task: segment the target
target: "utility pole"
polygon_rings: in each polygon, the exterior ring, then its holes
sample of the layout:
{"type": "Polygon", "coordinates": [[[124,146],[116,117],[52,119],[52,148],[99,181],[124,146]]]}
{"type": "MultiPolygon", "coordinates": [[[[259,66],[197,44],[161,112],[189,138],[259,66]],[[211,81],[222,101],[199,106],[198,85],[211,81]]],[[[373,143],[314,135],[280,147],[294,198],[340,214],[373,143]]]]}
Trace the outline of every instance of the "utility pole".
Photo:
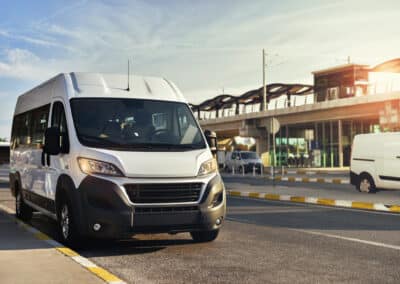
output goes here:
{"type": "Polygon", "coordinates": [[[263,64],[262,68],[263,74],[263,111],[266,111],[267,109],[267,98],[266,81],[266,56],[265,49],[262,50],[263,64]]]}

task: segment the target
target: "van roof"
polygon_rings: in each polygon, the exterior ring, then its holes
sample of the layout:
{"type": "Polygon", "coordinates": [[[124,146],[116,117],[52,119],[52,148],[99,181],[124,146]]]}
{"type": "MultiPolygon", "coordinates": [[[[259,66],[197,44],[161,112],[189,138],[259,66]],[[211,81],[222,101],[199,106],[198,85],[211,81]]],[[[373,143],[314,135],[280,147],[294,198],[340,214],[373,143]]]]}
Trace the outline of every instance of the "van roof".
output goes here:
{"type": "Polygon", "coordinates": [[[17,114],[49,103],[52,97],[62,97],[67,99],[88,97],[113,98],[136,98],[183,102],[188,103],[174,83],[164,78],[130,75],[129,90],[127,89],[128,85],[128,74],[70,72],[72,73],[61,73],[20,96],[19,95],[15,112],[17,114]]]}

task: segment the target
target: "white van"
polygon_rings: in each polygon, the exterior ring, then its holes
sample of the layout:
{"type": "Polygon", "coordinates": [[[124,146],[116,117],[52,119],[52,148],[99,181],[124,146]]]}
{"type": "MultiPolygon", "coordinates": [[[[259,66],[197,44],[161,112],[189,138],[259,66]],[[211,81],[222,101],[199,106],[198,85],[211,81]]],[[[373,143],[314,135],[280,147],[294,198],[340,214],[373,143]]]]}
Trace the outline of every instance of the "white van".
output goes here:
{"type": "Polygon", "coordinates": [[[351,184],[355,185],[359,191],[371,193],[376,191],[376,188],[395,189],[400,189],[400,132],[394,132],[392,133],[362,134],[356,135],[353,142],[351,158],[350,176],[351,184]]]}
{"type": "Polygon", "coordinates": [[[226,206],[225,190],[209,145],[216,146],[216,137],[210,132],[203,134],[182,94],[172,82],[162,78],[131,76],[131,88],[127,87],[127,75],[84,73],[70,73],[57,76],[19,97],[16,106],[13,121],[10,160],[10,178],[11,190],[16,199],[16,215],[21,219],[30,220],[33,211],[38,211],[58,221],[62,239],[67,243],[72,244],[85,237],[120,238],[138,233],[167,233],[190,232],[194,241],[211,241],[216,238],[225,216],[226,206]]]}
{"type": "Polygon", "coordinates": [[[226,168],[228,172],[232,172],[233,167],[236,172],[244,173],[249,172],[253,172],[254,169],[258,173],[262,172],[263,165],[261,159],[256,152],[248,151],[234,151],[227,154],[226,164],[226,168]]]}

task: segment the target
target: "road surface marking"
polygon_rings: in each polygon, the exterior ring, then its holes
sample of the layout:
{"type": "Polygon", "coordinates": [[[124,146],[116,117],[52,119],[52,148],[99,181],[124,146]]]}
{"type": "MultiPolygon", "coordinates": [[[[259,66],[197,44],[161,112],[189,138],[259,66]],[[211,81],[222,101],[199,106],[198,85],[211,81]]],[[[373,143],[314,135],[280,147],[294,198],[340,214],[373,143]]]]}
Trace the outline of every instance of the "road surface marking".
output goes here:
{"type": "Polygon", "coordinates": [[[288,228],[289,230],[306,233],[308,234],[321,236],[343,240],[355,242],[374,246],[392,249],[396,250],[400,250],[400,246],[387,244],[378,242],[364,240],[356,238],[348,237],[337,235],[325,233],[300,229],[296,229],[288,228]]]}

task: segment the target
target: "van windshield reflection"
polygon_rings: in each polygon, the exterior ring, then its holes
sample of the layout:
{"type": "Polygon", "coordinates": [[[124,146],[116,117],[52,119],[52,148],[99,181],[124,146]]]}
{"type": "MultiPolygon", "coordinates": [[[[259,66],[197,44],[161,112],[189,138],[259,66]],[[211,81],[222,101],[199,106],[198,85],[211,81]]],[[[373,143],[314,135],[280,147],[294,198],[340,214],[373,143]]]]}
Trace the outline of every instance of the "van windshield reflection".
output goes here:
{"type": "Polygon", "coordinates": [[[96,98],[80,98],[71,100],[71,107],[76,131],[80,142],[85,146],[121,150],[130,150],[161,151],[203,149],[206,145],[200,130],[188,106],[184,103],[148,100],[134,99],[96,98]]]}

